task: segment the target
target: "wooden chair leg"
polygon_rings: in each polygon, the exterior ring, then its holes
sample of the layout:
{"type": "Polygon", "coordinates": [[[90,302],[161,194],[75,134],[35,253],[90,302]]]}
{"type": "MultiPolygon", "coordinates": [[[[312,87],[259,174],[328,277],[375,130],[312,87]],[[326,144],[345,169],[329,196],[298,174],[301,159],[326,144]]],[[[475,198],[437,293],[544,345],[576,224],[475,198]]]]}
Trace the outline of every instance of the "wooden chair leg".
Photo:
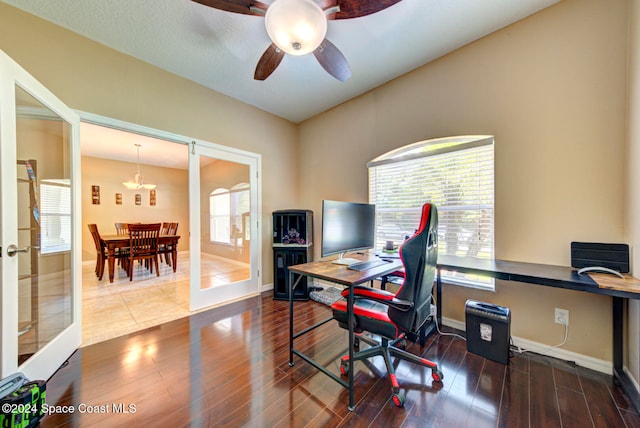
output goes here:
{"type": "Polygon", "coordinates": [[[103,257],[99,257],[99,259],[97,269],[98,269],[97,276],[99,280],[102,280],[104,272],[105,263],[106,261],[103,257]]]}

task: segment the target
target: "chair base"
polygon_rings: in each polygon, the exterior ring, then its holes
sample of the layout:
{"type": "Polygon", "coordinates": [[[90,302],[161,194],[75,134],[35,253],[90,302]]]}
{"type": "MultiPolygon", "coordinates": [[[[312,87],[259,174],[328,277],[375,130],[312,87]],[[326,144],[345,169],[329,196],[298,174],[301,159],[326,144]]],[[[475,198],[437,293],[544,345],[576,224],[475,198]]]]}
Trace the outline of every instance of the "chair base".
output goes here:
{"type": "MultiPolygon", "coordinates": [[[[361,340],[370,345],[370,348],[354,353],[353,361],[365,360],[377,356],[382,356],[384,360],[392,385],[392,400],[397,407],[403,407],[404,403],[404,395],[400,390],[400,386],[395,374],[395,368],[392,362],[392,356],[432,369],[432,377],[435,382],[441,382],[444,377],[443,373],[439,370],[437,364],[429,360],[420,357],[406,351],[397,346],[399,343],[403,348],[406,341],[406,336],[403,332],[397,339],[391,340],[382,337],[380,343],[364,335],[358,335],[356,339],[361,340]]],[[[348,375],[349,365],[349,355],[342,356],[340,370],[342,376],[348,375]]]]}

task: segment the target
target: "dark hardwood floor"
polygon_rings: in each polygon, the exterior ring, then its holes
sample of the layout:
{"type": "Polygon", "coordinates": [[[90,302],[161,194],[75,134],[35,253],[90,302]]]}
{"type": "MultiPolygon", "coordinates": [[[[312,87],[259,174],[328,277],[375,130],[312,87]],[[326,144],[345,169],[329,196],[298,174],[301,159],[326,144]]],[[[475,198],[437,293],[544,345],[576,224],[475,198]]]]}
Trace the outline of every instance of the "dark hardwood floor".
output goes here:
{"type": "MultiPolygon", "coordinates": [[[[241,427],[344,427],[348,426],[407,427],[640,427],[640,418],[609,376],[554,359],[531,354],[516,355],[507,367],[467,352],[465,341],[448,336],[431,335],[424,347],[412,344],[408,349],[438,362],[445,376],[442,385],[432,383],[430,371],[403,361],[399,362],[397,376],[406,394],[405,408],[396,408],[390,400],[390,384],[381,358],[377,357],[368,366],[361,362],[355,364],[356,410],[348,412],[348,391],[297,357],[295,367],[288,367],[288,302],[273,300],[270,292],[259,297],[248,299],[129,335],[79,349],[49,381],[47,387],[47,403],[52,414],[42,420],[41,427],[76,426],[241,427]]],[[[339,360],[346,348],[347,333],[331,322],[296,341],[296,346],[338,374],[339,360]]],[[[302,328],[327,317],[330,310],[317,302],[297,302],[295,323],[302,328]]]]}

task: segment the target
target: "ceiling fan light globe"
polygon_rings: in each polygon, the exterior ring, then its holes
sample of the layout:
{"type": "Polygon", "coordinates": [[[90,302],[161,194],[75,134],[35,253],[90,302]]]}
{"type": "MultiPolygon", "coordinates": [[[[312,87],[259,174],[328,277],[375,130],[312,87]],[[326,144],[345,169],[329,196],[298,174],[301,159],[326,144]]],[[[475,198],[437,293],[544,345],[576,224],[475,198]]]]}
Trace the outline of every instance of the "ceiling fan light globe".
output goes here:
{"type": "Polygon", "coordinates": [[[303,55],[313,52],[324,40],[327,30],[327,19],[321,8],[313,0],[276,0],[268,7],[265,18],[265,24],[267,32],[272,41],[283,51],[292,55],[303,55]]]}

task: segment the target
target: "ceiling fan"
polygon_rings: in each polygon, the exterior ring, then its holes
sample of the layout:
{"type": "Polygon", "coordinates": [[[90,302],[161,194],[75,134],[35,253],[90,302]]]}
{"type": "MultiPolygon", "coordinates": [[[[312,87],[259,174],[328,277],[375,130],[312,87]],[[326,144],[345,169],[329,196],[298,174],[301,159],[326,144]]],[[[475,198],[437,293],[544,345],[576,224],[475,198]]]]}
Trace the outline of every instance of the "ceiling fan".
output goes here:
{"type": "Polygon", "coordinates": [[[320,64],[330,75],[342,82],[351,77],[351,71],[346,59],[339,49],[326,38],[327,20],[357,18],[375,13],[395,4],[402,0],[274,0],[269,4],[254,0],[193,0],[193,1],[219,10],[250,15],[264,16],[266,29],[272,43],[259,59],[254,75],[254,80],[265,80],[275,71],[286,53],[293,55],[304,55],[312,52],[320,64]]]}

